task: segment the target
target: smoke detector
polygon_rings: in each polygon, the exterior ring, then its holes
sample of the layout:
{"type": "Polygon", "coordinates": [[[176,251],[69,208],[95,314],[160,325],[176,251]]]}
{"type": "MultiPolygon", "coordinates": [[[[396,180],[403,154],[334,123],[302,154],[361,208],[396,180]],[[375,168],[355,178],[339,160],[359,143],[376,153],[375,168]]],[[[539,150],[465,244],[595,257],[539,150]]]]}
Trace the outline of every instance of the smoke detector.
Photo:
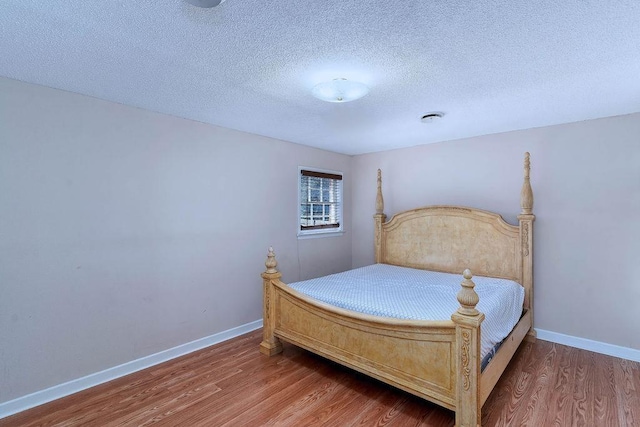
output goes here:
{"type": "Polygon", "coordinates": [[[432,123],[439,120],[440,119],[444,116],[444,113],[440,112],[431,112],[426,114],[421,117],[421,122],[426,124],[428,123],[432,123]]]}
{"type": "Polygon", "coordinates": [[[185,0],[186,2],[198,7],[205,8],[211,8],[219,5],[225,1],[226,0],[185,0]]]}

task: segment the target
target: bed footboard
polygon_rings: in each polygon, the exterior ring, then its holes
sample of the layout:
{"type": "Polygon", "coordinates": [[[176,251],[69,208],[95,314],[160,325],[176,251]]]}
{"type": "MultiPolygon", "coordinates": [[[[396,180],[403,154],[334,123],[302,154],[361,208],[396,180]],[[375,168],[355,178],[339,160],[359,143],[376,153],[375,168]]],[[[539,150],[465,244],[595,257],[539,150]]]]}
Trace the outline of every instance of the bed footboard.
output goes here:
{"type": "Polygon", "coordinates": [[[267,263],[267,270],[262,274],[264,287],[264,335],[259,351],[270,356],[282,351],[281,339],[303,348],[456,412],[456,426],[479,426],[481,410],[480,374],[480,327],[485,316],[474,308],[478,301],[470,271],[465,271],[461,290],[457,297],[462,307],[448,321],[420,321],[386,318],[358,313],[334,307],[312,299],[290,288],[280,280],[280,274],[275,269],[275,255],[270,247],[267,263]]]}

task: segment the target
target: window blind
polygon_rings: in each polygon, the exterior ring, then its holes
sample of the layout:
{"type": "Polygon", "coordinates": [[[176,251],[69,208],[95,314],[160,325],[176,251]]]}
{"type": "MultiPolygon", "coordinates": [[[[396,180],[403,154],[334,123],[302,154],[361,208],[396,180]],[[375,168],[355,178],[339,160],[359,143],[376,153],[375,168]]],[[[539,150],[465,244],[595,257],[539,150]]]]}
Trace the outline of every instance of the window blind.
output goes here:
{"type": "Polygon", "coordinates": [[[341,219],[342,187],[342,175],[308,170],[301,170],[300,183],[300,230],[312,230],[340,228],[341,219]]]}

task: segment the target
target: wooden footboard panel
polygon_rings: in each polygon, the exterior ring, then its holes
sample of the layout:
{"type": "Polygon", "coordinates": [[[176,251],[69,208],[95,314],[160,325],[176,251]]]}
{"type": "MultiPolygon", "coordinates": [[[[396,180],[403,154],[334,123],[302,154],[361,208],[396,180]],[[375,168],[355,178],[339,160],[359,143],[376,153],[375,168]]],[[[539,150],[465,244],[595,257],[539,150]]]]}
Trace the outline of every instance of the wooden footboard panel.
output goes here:
{"type": "Polygon", "coordinates": [[[325,357],[440,405],[453,410],[456,404],[456,345],[455,324],[451,321],[409,321],[371,316],[335,308],[311,299],[293,290],[278,280],[271,282],[273,311],[273,335],[325,357]]]}

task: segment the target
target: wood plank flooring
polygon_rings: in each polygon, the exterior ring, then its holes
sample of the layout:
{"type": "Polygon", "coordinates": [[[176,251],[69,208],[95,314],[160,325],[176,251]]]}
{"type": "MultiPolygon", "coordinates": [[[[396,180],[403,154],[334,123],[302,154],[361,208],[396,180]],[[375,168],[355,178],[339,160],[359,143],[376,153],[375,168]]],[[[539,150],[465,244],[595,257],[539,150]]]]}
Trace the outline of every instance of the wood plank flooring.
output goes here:
{"type": "MultiPolygon", "coordinates": [[[[237,338],[1,420],[0,427],[23,426],[340,426],[454,426],[454,413],[285,343],[284,353],[270,358],[259,354],[260,330],[237,338]]],[[[640,426],[640,364],[538,340],[522,345],[483,408],[482,426],[640,426]]]]}

